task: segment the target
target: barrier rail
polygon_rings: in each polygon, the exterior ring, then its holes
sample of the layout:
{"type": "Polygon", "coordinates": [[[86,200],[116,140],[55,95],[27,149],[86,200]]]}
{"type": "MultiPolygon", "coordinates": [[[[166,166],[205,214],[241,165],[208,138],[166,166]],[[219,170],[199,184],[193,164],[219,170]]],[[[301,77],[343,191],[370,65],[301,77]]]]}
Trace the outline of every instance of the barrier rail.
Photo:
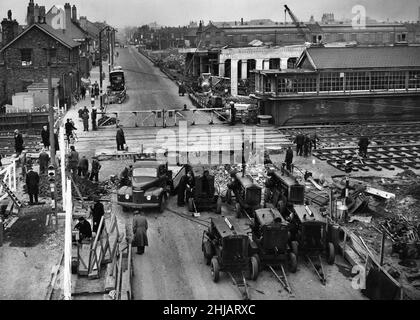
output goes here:
{"type": "MultiPolygon", "coordinates": [[[[0,171],[0,176],[4,175],[3,176],[3,179],[4,183],[8,186],[11,191],[16,191],[16,185],[17,181],[16,172],[16,161],[18,161],[18,158],[14,158],[10,164],[0,171]]],[[[3,187],[0,183],[0,192],[1,196],[0,197],[0,201],[3,200],[8,197],[8,193],[6,193],[3,187]]]]}
{"type": "Polygon", "coordinates": [[[145,127],[149,126],[166,128],[168,126],[177,126],[180,120],[189,121],[193,125],[197,124],[201,118],[205,123],[211,125],[217,122],[221,123],[229,121],[229,115],[223,114],[224,108],[201,108],[199,109],[168,109],[132,111],[118,111],[100,112],[97,114],[110,117],[106,120],[97,126],[102,127],[107,127],[111,120],[115,118],[116,126],[120,123],[123,115],[129,115],[132,125],[128,125],[124,122],[124,127],[145,127]]]}
{"type": "Polygon", "coordinates": [[[118,241],[119,234],[116,217],[112,214],[109,230],[109,232],[106,227],[106,222],[103,216],[101,219],[95,239],[91,246],[89,255],[88,270],[88,278],[99,278],[102,265],[111,261],[112,257],[118,241]]]}

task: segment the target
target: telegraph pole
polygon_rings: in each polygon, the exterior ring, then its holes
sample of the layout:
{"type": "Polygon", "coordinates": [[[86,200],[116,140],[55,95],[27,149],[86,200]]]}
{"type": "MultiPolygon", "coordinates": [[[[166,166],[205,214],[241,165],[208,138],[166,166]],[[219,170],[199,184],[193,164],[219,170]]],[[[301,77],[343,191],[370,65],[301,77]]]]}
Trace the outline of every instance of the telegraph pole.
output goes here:
{"type": "Polygon", "coordinates": [[[55,163],[55,149],[54,128],[54,99],[52,89],[51,63],[50,53],[50,49],[48,47],[47,52],[47,67],[48,87],[48,91],[49,113],[49,129],[50,149],[50,153],[51,161],[55,163]]]}
{"type": "MultiPolygon", "coordinates": [[[[53,216],[54,220],[53,224],[56,228],[57,224],[57,210],[55,192],[55,171],[56,157],[55,146],[54,123],[54,99],[52,87],[51,62],[50,52],[51,48],[47,48],[47,66],[48,88],[49,114],[49,128],[50,150],[50,158],[51,164],[48,171],[51,193],[51,204],[53,212],[53,216]]],[[[64,153],[64,150],[60,151],[64,153]]]]}
{"type": "Polygon", "coordinates": [[[103,78],[102,73],[103,75],[102,57],[102,34],[103,30],[102,29],[99,33],[99,61],[100,79],[100,106],[101,112],[103,109],[103,78]]]}

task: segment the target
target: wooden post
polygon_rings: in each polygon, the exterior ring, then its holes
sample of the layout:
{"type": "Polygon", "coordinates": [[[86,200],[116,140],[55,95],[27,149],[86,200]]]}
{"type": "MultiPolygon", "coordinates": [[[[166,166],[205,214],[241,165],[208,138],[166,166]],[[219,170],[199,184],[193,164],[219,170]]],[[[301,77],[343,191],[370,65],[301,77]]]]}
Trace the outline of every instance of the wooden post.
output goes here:
{"type": "Polygon", "coordinates": [[[381,248],[380,253],[380,266],[383,266],[384,255],[385,247],[386,234],[384,231],[382,234],[381,248]]]}

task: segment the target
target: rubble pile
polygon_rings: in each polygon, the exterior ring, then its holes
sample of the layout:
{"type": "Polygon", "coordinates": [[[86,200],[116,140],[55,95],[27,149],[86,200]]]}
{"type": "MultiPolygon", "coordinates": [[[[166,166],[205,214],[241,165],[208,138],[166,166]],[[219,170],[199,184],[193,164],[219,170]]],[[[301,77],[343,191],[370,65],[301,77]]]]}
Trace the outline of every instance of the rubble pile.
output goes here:
{"type": "MultiPolygon", "coordinates": [[[[83,198],[85,198],[92,201],[94,197],[102,197],[107,195],[114,189],[117,182],[113,182],[109,180],[97,183],[90,181],[89,179],[80,177],[76,175],[73,178],[83,198]]],[[[40,175],[39,195],[42,197],[50,197],[51,194],[49,178],[47,174],[40,175]]],[[[62,198],[61,177],[61,173],[57,173],[55,181],[55,195],[57,200],[60,201],[62,198]]],[[[73,187],[73,196],[78,197],[77,191],[73,187]]]]}

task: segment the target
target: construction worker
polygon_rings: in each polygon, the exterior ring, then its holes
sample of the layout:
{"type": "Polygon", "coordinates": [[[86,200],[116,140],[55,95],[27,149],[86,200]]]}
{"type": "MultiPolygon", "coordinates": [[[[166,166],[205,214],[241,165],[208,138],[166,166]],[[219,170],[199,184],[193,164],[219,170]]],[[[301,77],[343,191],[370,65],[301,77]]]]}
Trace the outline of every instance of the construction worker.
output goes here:
{"type": "Polygon", "coordinates": [[[68,118],[66,123],[65,124],[65,131],[69,144],[70,142],[70,137],[73,136],[73,130],[77,130],[74,126],[74,124],[70,121],[72,120],[68,118]]]}
{"type": "Polygon", "coordinates": [[[119,129],[118,129],[116,134],[117,150],[120,151],[124,151],[124,145],[126,142],[124,132],[121,125],[119,125],[119,129]]]}
{"type": "Polygon", "coordinates": [[[42,150],[39,156],[39,157],[38,161],[39,159],[40,174],[44,174],[46,171],[47,170],[50,158],[47,152],[46,153],[46,149],[42,149],[42,150]]]}
{"type": "Polygon", "coordinates": [[[85,107],[83,111],[82,117],[83,121],[84,131],[89,131],[89,112],[86,106],[85,107]]]}
{"type": "Polygon", "coordinates": [[[79,231],[79,243],[86,239],[87,240],[91,238],[92,236],[92,232],[90,223],[83,217],[79,217],[78,221],[79,221],[74,228],[74,229],[79,231]]]}
{"type": "Polygon", "coordinates": [[[133,221],[133,232],[134,238],[132,244],[132,245],[137,247],[137,254],[141,255],[144,254],[145,248],[145,246],[148,246],[148,239],[147,235],[148,225],[147,220],[143,213],[139,212],[141,211],[136,210],[135,215],[133,221]]]}
{"type": "Polygon", "coordinates": [[[296,145],[296,152],[297,156],[302,156],[303,152],[303,147],[305,139],[304,135],[300,132],[299,132],[295,138],[294,142],[296,145]]]}
{"type": "Polygon", "coordinates": [[[47,125],[44,125],[41,131],[41,139],[45,149],[48,150],[49,146],[50,146],[49,135],[49,130],[47,125]]]}
{"type": "Polygon", "coordinates": [[[29,195],[29,204],[34,204],[34,200],[35,200],[35,204],[38,204],[39,183],[39,177],[38,173],[34,172],[32,166],[28,167],[28,172],[26,175],[26,181],[27,191],[29,195]]]}
{"type": "Polygon", "coordinates": [[[130,186],[131,184],[131,179],[132,175],[133,167],[131,164],[129,167],[125,167],[121,173],[120,176],[120,186],[130,186]]]}
{"type": "Polygon", "coordinates": [[[317,135],[316,132],[312,135],[311,140],[313,150],[316,150],[317,148],[317,142],[320,140],[317,135]]]}
{"type": "Polygon", "coordinates": [[[230,101],[230,110],[231,118],[230,125],[235,125],[236,119],[236,111],[235,106],[233,101],[230,101]]]}
{"type": "Polygon", "coordinates": [[[92,158],[91,171],[90,179],[92,182],[94,178],[96,182],[98,182],[99,170],[101,169],[101,165],[98,160],[97,157],[94,157],[92,158]]]}
{"type": "Polygon", "coordinates": [[[311,141],[309,137],[307,136],[309,135],[305,135],[304,138],[303,148],[304,150],[304,157],[308,157],[309,156],[311,141]]]}
{"type": "Polygon", "coordinates": [[[286,151],[285,160],[286,165],[286,169],[290,172],[292,172],[293,155],[293,151],[290,145],[286,151]]]}
{"type": "Polygon", "coordinates": [[[359,155],[364,158],[368,157],[367,156],[367,150],[368,146],[370,143],[369,138],[365,136],[361,136],[358,144],[359,148],[359,155]]]}
{"type": "Polygon", "coordinates": [[[80,176],[87,177],[89,165],[88,161],[85,156],[81,156],[83,157],[79,160],[78,167],[78,175],[80,176]]]}
{"type": "Polygon", "coordinates": [[[98,130],[97,129],[96,118],[97,120],[97,110],[95,106],[93,106],[91,113],[92,129],[94,131],[98,130]]]}
{"type": "Polygon", "coordinates": [[[68,168],[72,173],[74,176],[77,172],[77,169],[79,161],[79,155],[74,146],[70,146],[70,153],[68,156],[68,168]]]}
{"type": "MultiPolygon", "coordinates": [[[[93,207],[91,207],[91,213],[93,224],[93,232],[97,233],[100,223],[101,219],[104,215],[104,207],[99,198],[98,197],[94,200],[95,202],[93,207]]],[[[100,231],[101,232],[103,228],[103,225],[100,231]]]]}
{"type": "Polygon", "coordinates": [[[17,128],[14,132],[15,148],[15,150],[18,157],[22,152],[24,148],[23,143],[24,143],[23,140],[22,134],[20,133],[18,129],[17,128]]]}
{"type": "Polygon", "coordinates": [[[185,175],[182,177],[178,186],[178,190],[177,201],[178,206],[184,206],[186,201],[190,198],[193,186],[194,186],[194,179],[193,174],[191,168],[187,167],[185,175]],[[186,198],[186,194],[187,192],[187,196],[186,198]]]}

